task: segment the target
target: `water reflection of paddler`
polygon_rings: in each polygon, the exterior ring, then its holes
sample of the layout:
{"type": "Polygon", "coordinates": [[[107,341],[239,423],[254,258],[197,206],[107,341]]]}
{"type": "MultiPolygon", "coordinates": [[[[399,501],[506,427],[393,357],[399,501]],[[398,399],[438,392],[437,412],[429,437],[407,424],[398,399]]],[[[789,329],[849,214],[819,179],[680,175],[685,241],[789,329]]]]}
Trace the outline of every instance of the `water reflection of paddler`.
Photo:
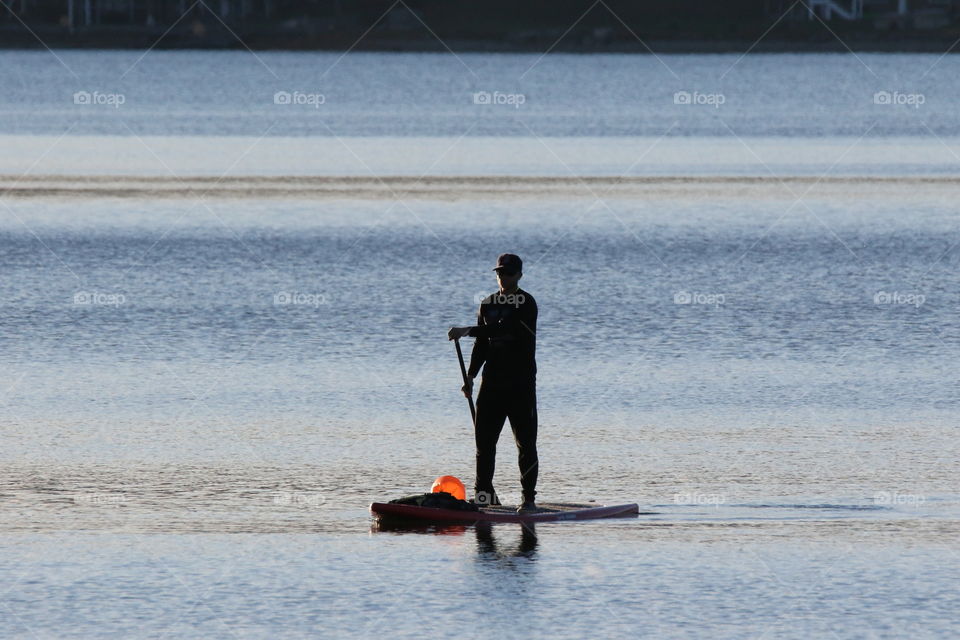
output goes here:
{"type": "Polygon", "coordinates": [[[534,523],[523,523],[520,527],[520,540],[515,548],[502,550],[498,544],[493,533],[494,527],[488,522],[480,522],[475,525],[478,552],[482,556],[488,556],[497,558],[523,557],[533,559],[538,543],[535,527],[534,523]]]}

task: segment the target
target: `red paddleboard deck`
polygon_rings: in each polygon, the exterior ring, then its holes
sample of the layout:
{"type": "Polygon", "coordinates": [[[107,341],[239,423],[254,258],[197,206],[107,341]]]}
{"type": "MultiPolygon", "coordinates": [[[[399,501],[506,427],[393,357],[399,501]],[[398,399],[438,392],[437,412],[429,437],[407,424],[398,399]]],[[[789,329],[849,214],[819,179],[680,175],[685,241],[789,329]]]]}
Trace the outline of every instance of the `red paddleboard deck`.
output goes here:
{"type": "Polygon", "coordinates": [[[370,511],[379,519],[415,521],[435,523],[453,522],[458,523],[493,522],[520,523],[531,523],[576,520],[586,520],[630,516],[640,513],[638,504],[627,504],[608,506],[600,506],[593,504],[547,503],[539,504],[537,512],[518,514],[515,507],[499,506],[483,507],[478,512],[388,503],[371,503],[370,511]]]}

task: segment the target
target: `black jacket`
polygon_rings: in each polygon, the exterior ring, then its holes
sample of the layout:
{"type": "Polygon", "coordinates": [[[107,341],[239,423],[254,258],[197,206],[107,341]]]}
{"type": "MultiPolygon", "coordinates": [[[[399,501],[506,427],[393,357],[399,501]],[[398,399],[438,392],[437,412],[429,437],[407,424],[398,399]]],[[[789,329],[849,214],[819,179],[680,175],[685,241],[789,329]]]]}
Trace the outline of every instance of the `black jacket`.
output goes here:
{"type": "Polygon", "coordinates": [[[527,292],[519,289],[515,294],[502,294],[498,292],[487,296],[481,303],[478,314],[477,326],[471,328],[468,335],[477,338],[472,351],[468,374],[475,377],[483,366],[483,385],[502,387],[515,387],[535,384],[536,368],[535,358],[537,310],[536,300],[527,292]]]}

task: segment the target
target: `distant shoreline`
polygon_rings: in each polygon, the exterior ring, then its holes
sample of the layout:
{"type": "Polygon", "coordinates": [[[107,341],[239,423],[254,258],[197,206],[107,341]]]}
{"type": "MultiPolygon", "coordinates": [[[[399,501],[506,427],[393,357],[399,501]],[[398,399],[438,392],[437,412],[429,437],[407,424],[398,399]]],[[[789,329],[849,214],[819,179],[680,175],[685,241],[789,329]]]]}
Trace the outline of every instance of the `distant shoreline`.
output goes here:
{"type": "Polygon", "coordinates": [[[321,38],[299,33],[266,33],[240,34],[239,39],[226,33],[200,39],[176,33],[164,35],[155,29],[139,28],[98,29],[70,34],[62,30],[35,30],[36,35],[17,29],[0,29],[0,50],[71,49],[143,50],[151,47],[160,50],[230,50],[281,51],[449,53],[448,48],[455,53],[527,53],[531,54],[558,53],[594,54],[615,53],[644,54],[782,53],[960,53],[956,33],[927,32],[914,38],[885,39],[881,36],[852,38],[806,39],[719,40],[709,39],[650,39],[604,43],[569,40],[524,42],[503,38],[447,38],[442,41],[425,38],[414,39],[371,34],[358,42],[342,37],[325,36],[321,38]]]}

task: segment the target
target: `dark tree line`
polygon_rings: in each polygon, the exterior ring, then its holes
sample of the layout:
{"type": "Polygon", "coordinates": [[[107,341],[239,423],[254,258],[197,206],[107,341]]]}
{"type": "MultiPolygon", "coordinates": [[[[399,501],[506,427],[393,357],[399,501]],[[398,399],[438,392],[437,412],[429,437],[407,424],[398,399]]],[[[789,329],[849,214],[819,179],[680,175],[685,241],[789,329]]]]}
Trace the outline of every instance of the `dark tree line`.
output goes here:
{"type": "Polygon", "coordinates": [[[752,41],[772,28],[768,40],[832,40],[832,31],[855,34],[897,33],[936,28],[949,36],[960,6],[959,0],[779,0],[7,0],[0,8],[1,46],[23,46],[33,30],[61,46],[140,46],[163,33],[165,46],[232,46],[240,34],[249,46],[292,48],[348,48],[362,36],[364,47],[385,49],[436,45],[438,38],[466,46],[482,41],[487,48],[542,48],[563,39],[561,47],[592,49],[640,47],[640,39],[700,42],[752,41]],[[829,30],[823,26],[827,19],[832,22],[829,30]],[[856,19],[849,18],[854,7],[856,19]]]}

